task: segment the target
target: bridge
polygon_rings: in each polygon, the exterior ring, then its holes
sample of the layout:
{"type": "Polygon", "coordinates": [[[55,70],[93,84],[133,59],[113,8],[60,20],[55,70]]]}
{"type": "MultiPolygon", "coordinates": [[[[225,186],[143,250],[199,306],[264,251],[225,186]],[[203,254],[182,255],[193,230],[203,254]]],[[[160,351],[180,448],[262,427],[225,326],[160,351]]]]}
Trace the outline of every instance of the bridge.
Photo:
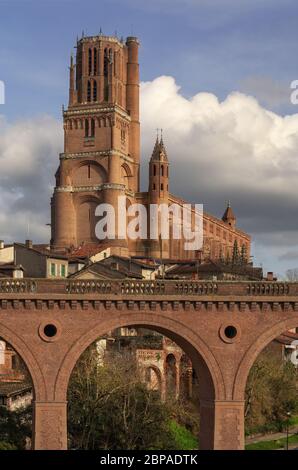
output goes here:
{"type": "Polygon", "coordinates": [[[168,281],[164,280],[148,281],[51,280],[43,279],[0,279],[0,337],[9,343],[23,359],[31,375],[34,388],[34,410],[33,449],[67,449],[67,391],[69,379],[74,366],[85,349],[99,337],[116,328],[127,326],[138,326],[155,330],[175,341],[191,359],[200,381],[199,409],[201,422],[200,431],[200,449],[244,449],[244,398],[246,382],[250,368],[263,348],[284,331],[298,327],[298,283],[268,282],[238,282],[168,281]]]}

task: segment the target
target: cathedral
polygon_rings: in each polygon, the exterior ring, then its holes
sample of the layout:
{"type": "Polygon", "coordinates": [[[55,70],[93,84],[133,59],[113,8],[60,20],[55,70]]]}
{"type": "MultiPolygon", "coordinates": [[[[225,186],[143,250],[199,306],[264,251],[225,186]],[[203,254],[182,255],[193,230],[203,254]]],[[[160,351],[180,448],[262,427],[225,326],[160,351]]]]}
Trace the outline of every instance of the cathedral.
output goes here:
{"type": "Polygon", "coordinates": [[[60,154],[60,163],[56,175],[56,184],[51,202],[51,246],[55,251],[70,252],[82,246],[98,247],[98,251],[109,246],[112,254],[128,257],[159,258],[171,260],[197,259],[201,260],[227,258],[231,257],[235,248],[245,254],[247,261],[250,255],[250,236],[237,228],[236,219],[229,203],[221,220],[204,212],[203,217],[203,247],[199,250],[185,250],[184,240],[174,238],[171,230],[168,239],[150,239],[150,237],[134,239],[118,237],[117,221],[114,240],[100,240],[96,237],[95,230],[97,221],[96,208],[100,203],[110,203],[117,211],[120,196],[125,197],[127,207],[135,203],[141,204],[148,208],[150,204],[162,204],[182,206],[187,202],[170,192],[170,157],[167,153],[162,137],[157,137],[149,163],[149,178],[148,191],[144,192],[140,190],[140,138],[139,93],[140,88],[138,59],[139,43],[137,37],[128,37],[125,42],[119,38],[101,35],[84,37],[77,41],[75,62],[72,56],[70,63],[69,92],[69,103],[67,109],[63,109],[64,137],[64,152],[60,154]]]}

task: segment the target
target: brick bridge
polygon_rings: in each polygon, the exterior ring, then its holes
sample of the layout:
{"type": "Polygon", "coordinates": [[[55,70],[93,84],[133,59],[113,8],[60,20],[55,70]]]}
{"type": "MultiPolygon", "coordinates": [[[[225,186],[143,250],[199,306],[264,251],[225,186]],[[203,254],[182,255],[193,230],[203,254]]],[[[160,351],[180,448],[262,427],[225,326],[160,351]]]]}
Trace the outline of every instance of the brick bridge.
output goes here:
{"type": "Polygon", "coordinates": [[[16,350],[25,362],[31,375],[35,391],[33,443],[35,449],[67,449],[67,429],[66,402],[68,382],[73,368],[83,351],[100,336],[116,328],[130,325],[151,328],[167,336],[179,345],[191,359],[200,381],[200,410],[201,422],[200,449],[244,449],[244,393],[248,373],[258,355],[266,345],[284,331],[298,326],[298,283],[260,282],[120,281],[81,280],[77,281],[66,280],[24,279],[20,280],[2,279],[0,283],[0,336],[16,350]]]}

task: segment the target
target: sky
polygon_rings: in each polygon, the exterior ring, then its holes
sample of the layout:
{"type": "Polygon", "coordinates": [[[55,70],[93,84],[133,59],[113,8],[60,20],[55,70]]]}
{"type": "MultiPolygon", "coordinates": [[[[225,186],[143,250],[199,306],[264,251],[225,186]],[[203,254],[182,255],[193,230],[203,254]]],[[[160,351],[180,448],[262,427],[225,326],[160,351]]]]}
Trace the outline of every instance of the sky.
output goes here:
{"type": "Polygon", "coordinates": [[[54,174],[58,165],[58,155],[63,149],[61,107],[67,104],[69,56],[74,49],[77,36],[98,34],[101,28],[105,35],[138,36],[140,43],[142,153],[142,190],[147,186],[147,164],[155,140],[156,128],[162,128],[171,166],[170,191],[193,202],[203,203],[206,211],[221,217],[229,199],[237,217],[237,226],[252,235],[254,263],[283,277],[287,269],[298,268],[298,164],[298,106],[291,103],[291,82],[298,79],[298,0],[128,0],[0,0],[0,79],[5,85],[5,104],[0,104],[0,239],[22,241],[29,236],[35,243],[49,240],[49,203],[54,184],[54,174]]]}

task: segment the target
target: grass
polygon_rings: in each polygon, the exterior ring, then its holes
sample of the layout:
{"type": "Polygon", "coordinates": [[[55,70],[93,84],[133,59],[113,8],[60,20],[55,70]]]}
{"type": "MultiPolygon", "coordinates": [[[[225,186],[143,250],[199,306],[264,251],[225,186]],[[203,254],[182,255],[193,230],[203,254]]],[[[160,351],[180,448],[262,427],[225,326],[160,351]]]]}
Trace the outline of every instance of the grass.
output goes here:
{"type": "Polygon", "coordinates": [[[171,420],[169,424],[169,429],[174,438],[177,447],[176,448],[180,450],[194,450],[198,449],[198,439],[187,429],[183,426],[179,424],[175,421],[171,420]]]}
{"type": "MultiPolygon", "coordinates": [[[[250,444],[247,444],[245,447],[246,450],[276,450],[285,448],[286,442],[287,441],[286,437],[275,440],[263,441],[262,441],[250,444]]],[[[298,443],[298,434],[294,434],[296,435],[289,436],[288,443],[289,441],[289,445],[298,443]]]]}

